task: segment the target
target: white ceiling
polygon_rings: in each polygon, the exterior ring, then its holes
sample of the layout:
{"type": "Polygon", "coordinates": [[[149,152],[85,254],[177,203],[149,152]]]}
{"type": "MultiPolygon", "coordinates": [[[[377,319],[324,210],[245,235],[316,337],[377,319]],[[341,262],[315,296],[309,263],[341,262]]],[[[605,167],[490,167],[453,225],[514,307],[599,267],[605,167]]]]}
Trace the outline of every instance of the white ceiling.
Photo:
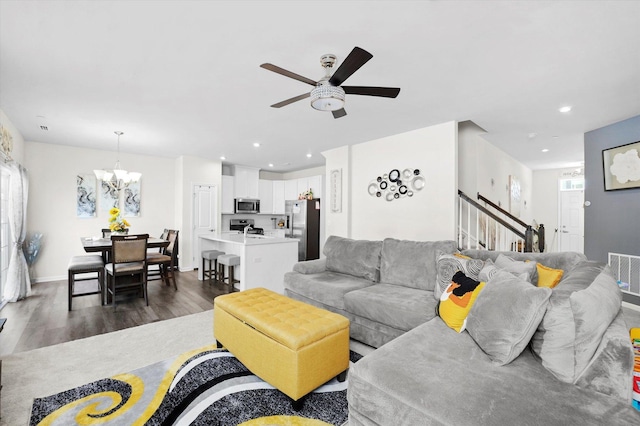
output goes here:
{"type": "Polygon", "coordinates": [[[321,150],[363,142],[451,120],[472,120],[487,131],[486,139],[533,169],[575,166],[583,160],[582,133],[640,114],[640,1],[395,1],[391,2],[331,1],[0,1],[0,106],[27,140],[116,151],[115,130],[123,131],[121,151],[173,157],[186,155],[217,159],[224,154],[226,162],[282,172],[323,165],[321,150]],[[318,60],[323,53],[334,53],[342,60],[356,45],[372,53],[374,57],[344,84],[401,87],[398,99],[347,95],[347,117],[333,120],[331,113],[314,111],[306,100],[276,110],[269,105],[309,91],[310,86],[258,67],[266,61],[317,81],[324,74],[318,60]],[[559,106],[573,105],[569,114],[558,113],[559,106]]]}

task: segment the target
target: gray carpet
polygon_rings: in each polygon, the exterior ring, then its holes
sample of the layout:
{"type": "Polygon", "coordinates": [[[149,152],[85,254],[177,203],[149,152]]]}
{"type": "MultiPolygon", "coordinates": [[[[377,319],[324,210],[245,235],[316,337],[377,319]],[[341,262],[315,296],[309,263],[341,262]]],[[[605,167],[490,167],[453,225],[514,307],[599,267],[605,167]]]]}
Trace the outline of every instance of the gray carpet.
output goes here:
{"type": "Polygon", "coordinates": [[[94,381],[139,368],[182,353],[189,350],[199,348],[213,343],[213,310],[118,331],[11,355],[2,359],[2,409],[0,425],[28,425],[31,406],[34,397],[43,397],[94,381]]]}

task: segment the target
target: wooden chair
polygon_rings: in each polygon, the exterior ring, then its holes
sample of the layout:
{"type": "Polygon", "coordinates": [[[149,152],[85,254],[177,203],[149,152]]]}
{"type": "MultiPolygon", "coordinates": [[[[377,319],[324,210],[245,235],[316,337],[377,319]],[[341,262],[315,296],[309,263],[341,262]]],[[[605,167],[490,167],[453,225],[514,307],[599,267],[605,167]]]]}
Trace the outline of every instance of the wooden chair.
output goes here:
{"type": "Polygon", "coordinates": [[[111,296],[114,309],[116,306],[116,293],[134,290],[142,290],[143,296],[148,307],[147,280],[147,245],[149,234],[140,234],[138,235],[111,235],[112,246],[110,263],[105,266],[107,281],[107,295],[111,296]]]}
{"type": "Polygon", "coordinates": [[[82,296],[97,294],[101,294],[101,304],[104,304],[104,264],[102,256],[98,255],[87,255],[83,256],[73,256],[68,265],[68,310],[72,311],[72,298],[82,296]],[[77,291],[74,284],[79,281],[97,280],[97,288],[81,291],[77,291]],[[85,278],[77,278],[76,275],[80,275],[85,278]],[[97,278],[93,273],[97,274],[97,278]]]}
{"type": "Polygon", "coordinates": [[[148,281],[161,279],[165,282],[167,286],[170,286],[172,280],[175,289],[177,292],[177,285],[174,272],[177,268],[178,240],[179,231],[175,230],[169,230],[166,237],[169,241],[169,245],[162,250],[162,253],[147,253],[147,262],[148,266],[157,266],[158,270],[148,270],[148,281]]]}

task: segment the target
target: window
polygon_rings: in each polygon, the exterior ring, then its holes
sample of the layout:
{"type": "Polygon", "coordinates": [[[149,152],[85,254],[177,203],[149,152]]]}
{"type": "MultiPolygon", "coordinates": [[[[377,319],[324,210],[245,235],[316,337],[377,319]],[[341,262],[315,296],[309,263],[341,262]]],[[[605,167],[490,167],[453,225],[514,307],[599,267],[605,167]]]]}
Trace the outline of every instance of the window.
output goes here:
{"type": "Polygon", "coordinates": [[[561,179],[560,184],[560,191],[567,191],[584,190],[584,178],[573,178],[571,179],[561,179]]]}
{"type": "Polygon", "coordinates": [[[8,217],[9,205],[9,189],[10,175],[8,170],[4,167],[0,167],[1,176],[0,187],[1,194],[0,215],[0,306],[3,304],[4,288],[6,282],[10,256],[12,247],[10,229],[8,217]]]}

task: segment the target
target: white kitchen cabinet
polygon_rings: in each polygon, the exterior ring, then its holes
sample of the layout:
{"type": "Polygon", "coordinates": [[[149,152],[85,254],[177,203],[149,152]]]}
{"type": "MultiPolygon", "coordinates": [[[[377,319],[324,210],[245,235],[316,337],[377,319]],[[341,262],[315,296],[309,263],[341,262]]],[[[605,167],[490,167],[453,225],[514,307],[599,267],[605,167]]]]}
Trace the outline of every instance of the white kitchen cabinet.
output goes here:
{"type": "Polygon", "coordinates": [[[260,213],[271,214],[274,212],[273,193],[273,181],[269,180],[261,179],[259,181],[259,189],[258,198],[260,201],[260,213]]]}
{"type": "Polygon", "coordinates": [[[235,198],[250,198],[257,199],[259,196],[259,169],[243,166],[239,166],[233,166],[234,172],[234,192],[235,198]]]}
{"type": "Polygon", "coordinates": [[[298,178],[297,181],[297,190],[298,194],[303,194],[309,189],[308,182],[308,178],[298,178]]]}
{"type": "Polygon", "coordinates": [[[318,176],[313,176],[308,178],[308,184],[307,182],[308,187],[312,190],[314,199],[315,198],[323,198],[323,192],[322,175],[316,175],[318,176]]]}
{"type": "Polygon", "coordinates": [[[234,214],[234,177],[230,176],[222,175],[221,210],[221,214],[234,214]]]}
{"type": "Polygon", "coordinates": [[[285,181],[281,180],[275,180],[272,185],[273,185],[272,199],[273,203],[273,214],[285,214],[285,199],[286,201],[285,192],[285,181]]]}
{"type": "Polygon", "coordinates": [[[298,188],[298,183],[296,179],[292,179],[294,180],[288,180],[284,181],[285,185],[285,200],[297,200],[299,195],[298,188]]]}

